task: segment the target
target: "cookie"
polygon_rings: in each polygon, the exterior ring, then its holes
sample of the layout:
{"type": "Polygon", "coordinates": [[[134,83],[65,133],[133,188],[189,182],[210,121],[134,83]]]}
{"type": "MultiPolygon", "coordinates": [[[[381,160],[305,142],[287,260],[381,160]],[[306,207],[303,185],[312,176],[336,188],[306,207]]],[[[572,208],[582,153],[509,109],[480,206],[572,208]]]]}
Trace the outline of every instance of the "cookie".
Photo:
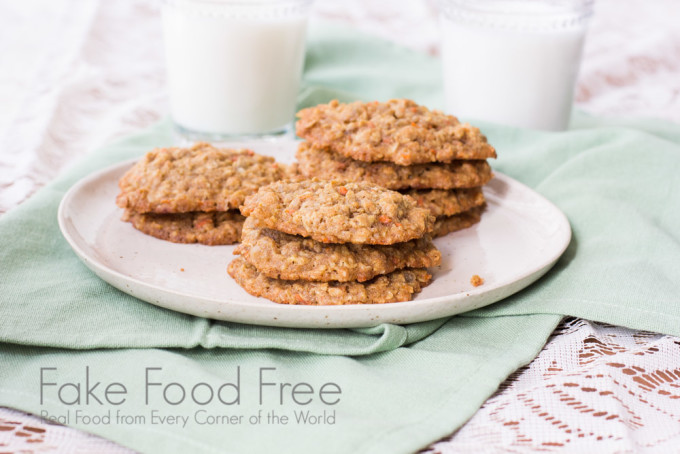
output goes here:
{"type": "Polygon", "coordinates": [[[471,209],[472,208],[484,205],[485,199],[481,188],[445,190],[436,189],[426,190],[419,190],[413,189],[400,192],[415,199],[418,206],[429,209],[433,215],[437,217],[446,216],[451,216],[471,209]]]}
{"type": "Polygon", "coordinates": [[[355,102],[341,105],[337,100],[299,111],[296,132],[298,136],[320,147],[327,147],[344,156],[367,162],[388,161],[405,166],[414,164],[436,162],[450,163],[455,160],[466,159],[481,160],[496,157],[496,152],[478,128],[459,122],[457,118],[437,110],[430,110],[407,99],[394,99],[386,102],[355,102]]]}
{"type": "Polygon", "coordinates": [[[371,183],[390,189],[423,188],[449,189],[478,187],[487,183],[493,176],[491,168],[485,160],[460,160],[445,164],[418,164],[410,166],[403,166],[388,162],[366,162],[349,159],[326,148],[318,148],[306,142],[302,142],[297,151],[298,168],[300,173],[309,178],[316,177],[321,179],[345,181],[363,181],[371,183]]]}
{"type": "Polygon", "coordinates": [[[259,187],[284,178],[287,172],[286,167],[276,163],[273,158],[259,155],[250,150],[237,150],[216,148],[206,143],[198,143],[190,148],[159,148],[148,153],[129,170],[119,181],[120,193],[116,199],[117,206],[139,213],[181,213],[199,211],[225,211],[238,208],[247,195],[254,193],[259,187]]]}
{"type": "Polygon", "coordinates": [[[425,268],[440,265],[442,256],[428,237],[392,245],[327,244],[311,239],[259,227],[251,216],[245,222],[241,243],[233,253],[239,254],[262,274],[271,278],[290,280],[361,282],[369,280],[378,275],[386,274],[401,268],[425,268]]]}
{"type": "Polygon", "coordinates": [[[433,237],[440,237],[453,232],[468,228],[475,224],[479,223],[481,219],[481,215],[484,207],[478,207],[459,214],[451,216],[443,216],[436,219],[435,225],[432,234],[433,237]]]}
{"type": "Polygon", "coordinates": [[[131,222],[136,229],[151,236],[176,243],[199,243],[207,245],[224,245],[233,244],[239,241],[243,224],[245,219],[237,210],[222,212],[194,212],[173,214],[137,213],[126,210],[122,220],[131,222]]]}
{"type": "Polygon", "coordinates": [[[232,261],[228,266],[228,273],[242,287],[250,294],[259,297],[264,297],[281,304],[328,305],[367,304],[378,304],[407,301],[411,300],[414,294],[418,292],[430,282],[432,276],[424,269],[410,269],[395,271],[387,275],[383,275],[366,282],[325,282],[291,281],[270,278],[258,272],[255,267],[240,257],[232,261]]]}
{"type": "Polygon", "coordinates": [[[253,217],[263,227],[310,238],[325,243],[391,244],[403,242],[418,238],[431,231],[435,219],[427,209],[417,207],[415,200],[397,192],[363,182],[342,183],[335,181],[304,180],[297,182],[286,181],[273,183],[259,189],[257,193],[247,197],[241,209],[242,214],[253,217]]]}

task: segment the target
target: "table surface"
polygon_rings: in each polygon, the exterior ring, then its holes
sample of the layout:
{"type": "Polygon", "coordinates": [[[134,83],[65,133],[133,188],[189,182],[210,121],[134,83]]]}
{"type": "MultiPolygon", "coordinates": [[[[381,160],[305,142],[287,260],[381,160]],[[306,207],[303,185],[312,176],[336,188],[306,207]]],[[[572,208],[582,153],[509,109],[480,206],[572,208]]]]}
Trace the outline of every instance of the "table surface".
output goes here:
{"type": "MultiPolygon", "coordinates": [[[[130,0],[123,2],[68,0],[27,0],[0,4],[0,214],[18,205],[76,159],[110,141],[153,124],[168,111],[162,55],[158,2],[151,0],[130,0]]],[[[577,319],[567,319],[560,325],[536,360],[511,376],[462,429],[428,448],[432,452],[593,452],[672,452],[680,447],[680,338],[610,326],[577,319]]],[[[598,0],[585,51],[576,94],[576,105],[585,111],[608,116],[650,116],[680,123],[680,29],[675,22],[680,15],[680,4],[675,0],[629,1],[598,0]]],[[[347,24],[403,45],[435,55],[439,52],[435,0],[345,0],[317,0],[312,17],[347,24]]],[[[36,417],[0,407],[0,452],[77,452],[126,453],[130,451],[111,442],[71,428],[46,424],[36,417]]]]}

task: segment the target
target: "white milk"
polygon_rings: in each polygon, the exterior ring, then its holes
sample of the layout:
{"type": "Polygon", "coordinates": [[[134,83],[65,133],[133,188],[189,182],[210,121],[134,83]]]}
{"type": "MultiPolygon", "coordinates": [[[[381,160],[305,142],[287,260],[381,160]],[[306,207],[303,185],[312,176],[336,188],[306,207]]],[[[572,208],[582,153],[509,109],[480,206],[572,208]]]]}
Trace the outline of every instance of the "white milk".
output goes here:
{"type": "Polygon", "coordinates": [[[494,17],[485,22],[484,12],[474,12],[472,16],[441,15],[442,51],[443,71],[447,111],[455,115],[522,127],[550,130],[565,130],[569,121],[575,84],[582,53],[588,15],[557,22],[540,14],[550,15],[552,2],[510,1],[485,2],[502,5],[506,15],[494,17]],[[541,8],[537,15],[536,6],[541,8]]]}
{"type": "Polygon", "coordinates": [[[184,1],[180,2],[166,2],[163,9],[163,21],[171,112],[174,122],[182,128],[194,132],[224,135],[240,135],[282,132],[293,120],[297,95],[304,61],[306,18],[305,14],[296,14],[291,17],[257,17],[257,11],[230,11],[228,5],[218,3],[206,9],[205,2],[184,1]]]}

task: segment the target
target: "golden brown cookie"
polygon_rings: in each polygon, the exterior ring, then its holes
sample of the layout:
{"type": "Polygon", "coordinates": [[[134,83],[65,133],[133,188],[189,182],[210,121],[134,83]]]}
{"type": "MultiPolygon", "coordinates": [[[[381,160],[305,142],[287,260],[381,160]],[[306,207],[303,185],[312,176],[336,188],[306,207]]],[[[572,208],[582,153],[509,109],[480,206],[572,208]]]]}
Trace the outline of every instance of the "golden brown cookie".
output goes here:
{"type": "Polygon", "coordinates": [[[324,243],[391,244],[398,243],[421,237],[432,230],[434,218],[427,209],[417,207],[415,200],[399,193],[366,183],[342,183],[334,181],[304,180],[297,182],[284,181],[273,183],[259,189],[257,193],[247,197],[241,209],[242,214],[254,217],[262,227],[311,238],[324,243]]]}
{"type": "Polygon", "coordinates": [[[394,99],[386,102],[357,102],[342,104],[336,100],[299,111],[296,132],[298,136],[320,147],[327,147],[344,156],[367,162],[388,161],[404,166],[421,163],[440,162],[448,163],[459,159],[474,159],[479,160],[496,157],[495,150],[477,128],[459,122],[456,117],[434,110],[430,110],[408,99],[394,99]]]}
{"type": "Polygon", "coordinates": [[[481,219],[481,215],[484,207],[477,207],[462,213],[451,216],[444,216],[436,218],[435,226],[432,235],[434,237],[440,237],[450,233],[468,228],[475,224],[479,223],[481,219]]]}
{"type": "Polygon", "coordinates": [[[298,160],[298,168],[300,173],[309,178],[315,177],[320,179],[346,181],[362,181],[372,183],[390,189],[423,188],[449,189],[478,187],[487,183],[493,176],[491,168],[485,160],[459,160],[446,164],[437,163],[433,164],[419,164],[408,166],[399,165],[389,162],[367,162],[359,161],[345,157],[326,148],[318,148],[307,142],[302,142],[299,146],[296,156],[298,160]]]}
{"type": "Polygon", "coordinates": [[[356,282],[326,282],[290,281],[269,278],[258,272],[256,268],[240,257],[233,260],[228,267],[228,273],[242,287],[250,294],[259,297],[264,297],[281,304],[328,305],[369,304],[378,304],[398,302],[411,300],[414,294],[418,292],[431,281],[431,275],[424,269],[410,269],[395,271],[389,274],[380,276],[362,283],[356,282]]]}
{"type": "Polygon", "coordinates": [[[422,190],[411,189],[400,192],[415,199],[419,206],[429,209],[434,216],[438,217],[455,215],[471,209],[485,204],[485,199],[481,188],[471,188],[467,189],[441,190],[440,189],[422,190]]]}
{"type": "Polygon", "coordinates": [[[246,220],[243,230],[241,243],[233,253],[239,254],[262,274],[271,278],[290,280],[360,282],[403,268],[425,268],[439,265],[441,261],[441,254],[428,237],[392,245],[327,244],[299,236],[259,227],[251,216],[246,220]]]}
{"type": "Polygon", "coordinates": [[[234,210],[223,212],[198,212],[161,214],[149,213],[136,213],[126,210],[122,220],[131,222],[134,227],[144,233],[157,238],[177,243],[199,243],[207,245],[224,245],[233,244],[239,241],[243,224],[245,219],[238,211],[234,210]]]}
{"type": "Polygon", "coordinates": [[[276,163],[273,158],[259,155],[250,150],[237,150],[216,148],[206,143],[198,143],[189,148],[159,148],[148,153],[129,170],[119,181],[120,193],[116,199],[117,206],[139,213],[179,213],[199,211],[225,211],[238,208],[247,195],[254,193],[261,186],[285,178],[287,171],[286,167],[276,163]]]}

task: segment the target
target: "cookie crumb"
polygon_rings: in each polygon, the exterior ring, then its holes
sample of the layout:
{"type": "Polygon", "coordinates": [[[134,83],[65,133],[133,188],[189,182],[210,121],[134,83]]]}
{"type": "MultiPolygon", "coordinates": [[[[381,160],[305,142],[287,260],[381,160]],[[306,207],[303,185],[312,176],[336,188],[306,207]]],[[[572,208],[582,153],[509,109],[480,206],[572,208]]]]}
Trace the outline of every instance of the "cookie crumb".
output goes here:
{"type": "Polygon", "coordinates": [[[475,288],[484,284],[484,279],[482,278],[478,275],[473,275],[470,280],[470,282],[475,288]]]}

